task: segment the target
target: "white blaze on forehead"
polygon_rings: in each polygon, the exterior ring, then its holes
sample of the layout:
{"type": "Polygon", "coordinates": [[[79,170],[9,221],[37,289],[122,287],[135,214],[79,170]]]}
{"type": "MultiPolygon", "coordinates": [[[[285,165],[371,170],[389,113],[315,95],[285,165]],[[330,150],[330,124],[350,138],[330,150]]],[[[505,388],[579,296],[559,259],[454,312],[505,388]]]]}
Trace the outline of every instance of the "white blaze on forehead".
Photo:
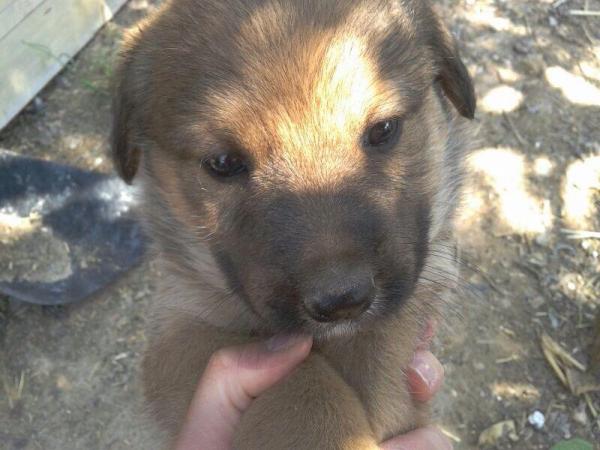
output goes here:
{"type": "Polygon", "coordinates": [[[316,77],[311,86],[306,109],[296,122],[286,115],[280,115],[277,125],[277,130],[282,142],[280,161],[284,162],[291,177],[290,182],[295,183],[301,179],[313,185],[334,182],[351,175],[361,166],[364,157],[358,146],[361,134],[376,100],[376,76],[372,61],[367,53],[365,44],[354,37],[333,41],[324,52],[320,68],[312,76],[316,77]]]}
{"type": "Polygon", "coordinates": [[[375,76],[372,62],[366,52],[365,45],[359,39],[352,37],[331,44],[325,54],[323,68],[315,90],[315,101],[325,107],[323,117],[328,125],[343,129],[356,122],[363,122],[375,96],[375,76]]]}

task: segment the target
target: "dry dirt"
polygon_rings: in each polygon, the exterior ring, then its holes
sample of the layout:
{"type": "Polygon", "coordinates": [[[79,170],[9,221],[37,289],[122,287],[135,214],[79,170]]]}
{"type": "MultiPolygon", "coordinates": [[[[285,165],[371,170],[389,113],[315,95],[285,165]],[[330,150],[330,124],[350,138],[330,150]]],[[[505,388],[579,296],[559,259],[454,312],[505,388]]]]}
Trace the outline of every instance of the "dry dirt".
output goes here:
{"type": "MultiPolygon", "coordinates": [[[[438,400],[438,422],[454,437],[456,449],[479,449],[478,437],[485,428],[504,420],[514,420],[517,441],[499,440],[494,448],[519,449],[547,449],[565,438],[578,437],[594,443],[600,442],[600,393],[593,391],[577,397],[561,383],[543,356],[539,339],[546,332],[577,360],[588,366],[600,298],[600,239],[592,236],[570,239],[561,229],[599,230],[600,142],[600,17],[571,15],[570,10],[600,10],[600,1],[445,0],[441,2],[462,46],[467,64],[475,79],[480,102],[477,120],[481,127],[479,143],[471,161],[472,175],[460,224],[465,260],[458,305],[438,340],[437,352],[446,367],[447,385],[438,400]],[[526,419],[536,409],[546,418],[543,429],[535,430],[526,419]]],[[[144,314],[151,298],[152,262],[148,262],[96,297],[76,306],[38,308],[0,297],[0,449],[135,449],[143,432],[138,406],[137,366],[144,343],[144,314]]],[[[110,117],[110,77],[122,30],[132,25],[154,7],[154,2],[131,1],[36,99],[29,107],[0,133],[0,148],[103,171],[112,170],[107,155],[110,117]]]]}

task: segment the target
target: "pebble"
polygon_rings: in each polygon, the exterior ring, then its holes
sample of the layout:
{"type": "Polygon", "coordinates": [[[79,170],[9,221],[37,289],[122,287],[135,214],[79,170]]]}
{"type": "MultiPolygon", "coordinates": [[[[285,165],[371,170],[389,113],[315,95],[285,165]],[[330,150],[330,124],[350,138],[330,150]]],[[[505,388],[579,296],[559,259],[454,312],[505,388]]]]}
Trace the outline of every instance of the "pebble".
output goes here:
{"type": "Polygon", "coordinates": [[[529,415],[528,420],[529,424],[533,426],[535,429],[539,430],[543,429],[543,428],[545,424],[545,417],[543,413],[538,410],[536,410],[531,414],[529,415]]]}
{"type": "Polygon", "coordinates": [[[582,401],[578,406],[573,413],[572,417],[575,422],[581,425],[586,426],[588,425],[588,417],[586,411],[586,404],[582,401]]]}
{"type": "Polygon", "coordinates": [[[44,101],[41,97],[37,96],[29,103],[25,110],[29,113],[34,114],[40,113],[45,107],[45,103],[44,101]]]}
{"type": "Polygon", "coordinates": [[[530,53],[532,49],[532,44],[530,40],[517,40],[513,45],[513,49],[516,53],[524,55],[526,55],[530,53]]]}

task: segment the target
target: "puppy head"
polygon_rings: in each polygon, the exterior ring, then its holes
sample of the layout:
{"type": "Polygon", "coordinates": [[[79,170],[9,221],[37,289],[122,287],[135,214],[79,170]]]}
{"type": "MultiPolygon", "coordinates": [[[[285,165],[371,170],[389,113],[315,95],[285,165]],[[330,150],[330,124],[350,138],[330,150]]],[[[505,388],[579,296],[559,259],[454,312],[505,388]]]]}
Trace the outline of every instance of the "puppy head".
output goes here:
{"type": "Polygon", "coordinates": [[[126,181],[131,181],[141,163],[150,227],[165,256],[175,262],[189,276],[204,277],[192,254],[209,251],[236,296],[229,301],[245,302],[265,328],[325,333],[371,322],[409,301],[425,265],[430,245],[451,215],[462,154],[450,144],[457,113],[472,119],[475,105],[472,83],[450,36],[426,1],[321,0],[207,1],[178,0],[168,3],[129,44],[124,54],[115,104],[113,151],[117,167],[126,181]]]}

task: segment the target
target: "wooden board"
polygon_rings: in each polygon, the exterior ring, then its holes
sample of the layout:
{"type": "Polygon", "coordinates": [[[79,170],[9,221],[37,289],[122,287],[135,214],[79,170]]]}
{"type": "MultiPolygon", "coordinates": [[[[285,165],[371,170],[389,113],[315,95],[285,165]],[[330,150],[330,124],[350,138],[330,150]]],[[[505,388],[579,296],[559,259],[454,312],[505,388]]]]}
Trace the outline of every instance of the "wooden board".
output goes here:
{"type": "Polygon", "coordinates": [[[21,22],[40,4],[45,0],[0,0],[0,40],[9,33],[21,22]]]}
{"type": "Polygon", "coordinates": [[[64,66],[93,36],[100,27],[113,17],[126,0],[0,0],[0,128],[4,127],[64,66]]]}

